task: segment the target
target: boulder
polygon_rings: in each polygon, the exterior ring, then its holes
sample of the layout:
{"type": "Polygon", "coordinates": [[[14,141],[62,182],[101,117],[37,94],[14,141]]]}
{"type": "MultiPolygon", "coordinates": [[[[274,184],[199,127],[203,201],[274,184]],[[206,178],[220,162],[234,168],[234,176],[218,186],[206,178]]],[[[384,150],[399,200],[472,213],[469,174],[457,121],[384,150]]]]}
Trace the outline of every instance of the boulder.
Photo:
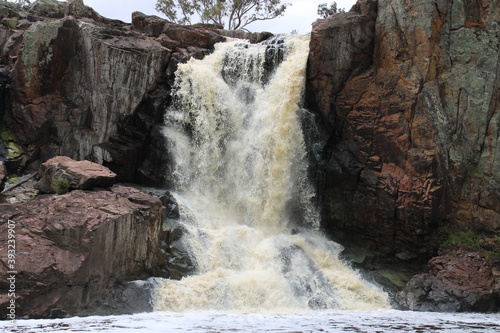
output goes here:
{"type": "MultiPolygon", "coordinates": [[[[65,195],[44,195],[22,204],[0,204],[0,253],[7,253],[8,227],[13,226],[16,244],[16,255],[14,267],[8,266],[7,257],[1,256],[0,275],[5,277],[7,270],[16,271],[16,314],[18,318],[35,318],[98,314],[124,313],[147,310],[145,297],[137,307],[122,304],[121,300],[141,291],[124,288],[128,281],[146,279],[151,276],[164,276],[165,256],[160,248],[162,238],[163,208],[160,200],[135,189],[122,186],[114,186],[108,191],[88,191],[76,190],[65,195]]],[[[3,309],[9,302],[7,281],[3,278],[0,282],[0,305],[3,309]]],[[[6,318],[3,310],[2,319],[6,318]]]]}
{"type": "Polygon", "coordinates": [[[101,165],[88,161],[76,161],[64,156],[57,156],[47,161],[40,166],[39,173],[40,180],[35,186],[38,190],[44,193],[53,193],[66,192],[77,189],[85,190],[89,190],[95,187],[104,188],[112,186],[116,179],[116,174],[111,171],[107,168],[101,165]],[[66,187],[65,189],[60,187],[66,187]]]}
{"type": "Polygon", "coordinates": [[[425,273],[414,276],[398,296],[400,304],[406,309],[418,311],[466,312],[498,312],[500,308],[500,290],[494,288],[495,282],[492,268],[486,261],[481,253],[462,249],[454,249],[430,260],[425,273]]]}

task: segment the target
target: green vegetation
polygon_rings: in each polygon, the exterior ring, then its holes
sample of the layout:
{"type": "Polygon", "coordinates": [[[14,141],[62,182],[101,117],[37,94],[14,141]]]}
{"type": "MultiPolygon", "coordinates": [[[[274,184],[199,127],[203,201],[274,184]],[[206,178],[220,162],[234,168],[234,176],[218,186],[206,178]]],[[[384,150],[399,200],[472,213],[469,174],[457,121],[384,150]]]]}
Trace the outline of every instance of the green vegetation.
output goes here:
{"type": "Polygon", "coordinates": [[[62,178],[54,178],[52,182],[52,186],[53,188],[56,192],[56,194],[61,195],[65,194],[69,192],[70,183],[68,179],[64,178],[60,177],[62,178]]]}
{"type": "Polygon", "coordinates": [[[16,141],[16,139],[12,132],[8,130],[5,130],[0,133],[0,138],[2,141],[7,151],[7,159],[11,161],[15,160],[19,160],[25,157],[26,153],[23,147],[19,145],[16,141]]]}
{"type": "Polygon", "coordinates": [[[156,10],[166,15],[167,18],[173,22],[181,24],[191,24],[194,19],[201,20],[201,23],[208,23],[221,25],[230,30],[234,30],[241,29],[255,21],[270,20],[283,15],[290,3],[281,4],[282,0],[204,0],[200,1],[194,0],[157,0],[156,6],[156,10]]]}
{"type": "Polygon", "coordinates": [[[9,177],[7,179],[7,183],[10,184],[14,184],[18,182],[19,178],[17,175],[9,175],[9,177]]]}
{"type": "Polygon", "coordinates": [[[345,12],[345,9],[341,8],[338,8],[337,2],[333,2],[330,6],[329,8],[327,4],[327,3],[320,4],[318,7],[317,12],[320,17],[324,19],[325,19],[333,14],[338,13],[345,12]]]}
{"type": "Polygon", "coordinates": [[[12,17],[14,18],[8,18],[4,19],[4,21],[7,25],[9,29],[15,29],[18,23],[18,18],[16,17],[12,17]]]}
{"type": "Polygon", "coordinates": [[[475,248],[479,250],[481,249],[480,243],[481,239],[479,235],[474,233],[470,231],[461,231],[459,232],[451,233],[448,238],[443,244],[445,246],[456,246],[461,244],[475,248]]]}
{"type": "Polygon", "coordinates": [[[500,236],[496,236],[492,238],[489,238],[483,235],[478,234],[471,231],[460,231],[456,232],[451,232],[448,237],[443,243],[442,245],[447,246],[468,246],[473,248],[484,255],[485,259],[489,260],[493,257],[500,258],[500,236]]]}

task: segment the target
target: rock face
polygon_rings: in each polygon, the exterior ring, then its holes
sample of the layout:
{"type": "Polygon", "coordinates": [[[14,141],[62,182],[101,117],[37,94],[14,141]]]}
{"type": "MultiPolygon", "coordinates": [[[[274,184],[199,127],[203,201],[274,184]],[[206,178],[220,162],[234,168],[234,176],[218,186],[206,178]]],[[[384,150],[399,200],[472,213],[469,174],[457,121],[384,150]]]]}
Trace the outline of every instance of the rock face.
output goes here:
{"type": "MultiPolygon", "coordinates": [[[[85,191],[77,190],[64,195],[44,195],[26,203],[13,205],[0,205],[0,253],[7,253],[8,220],[15,224],[16,256],[15,260],[17,316],[33,318],[92,314],[121,313],[131,311],[120,301],[133,291],[121,286],[128,281],[156,276],[164,276],[165,257],[161,249],[163,210],[160,200],[129,187],[115,186],[108,191],[85,191]]],[[[6,276],[7,259],[2,255],[1,275],[6,276]]],[[[0,296],[2,309],[8,304],[9,299],[6,293],[0,296]]],[[[1,279],[0,290],[8,290],[7,281],[1,279]]]]}
{"type": "Polygon", "coordinates": [[[89,190],[95,187],[104,188],[112,186],[115,182],[116,178],[116,174],[112,172],[107,168],[101,165],[88,161],[75,161],[68,157],[63,156],[59,156],[51,159],[42,164],[39,171],[40,179],[35,187],[43,193],[56,193],[62,189],[57,189],[57,184],[65,179],[67,183],[67,192],[76,189],[89,190]]]}
{"type": "Polygon", "coordinates": [[[409,310],[428,311],[459,312],[469,311],[476,312],[487,312],[496,311],[500,305],[500,290],[494,290],[494,277],[492,269],[486,262],[483,256],[479,253],[462,249],[448,252],[429,260],[427,272],[413,277],[399,296],[403,305],[409,310]]]}
{"type": "Polygon", "coordinates": [[[436,1],[367,0],[358,2],[351,12],[334,15],[313,25],[308,83],[308,106],[322,115],[330,134],[329,144],[325,151],[327,168],[323,194],[326,219],[324,225],[345,240],[353,240],[379,250],[408,258],[432,256],[438,247],[437,230],[447,227],[468,229],[494,236],[500,231],[499,113],[500,105],[499,9],[495,1],[436,1]]]}
{"type": "MultiPolygon", "coordinates": [[[[11,168],[14,172],[28,164],[36,171],[39,164],[55,156],[63,155],[78,160],[87,159],[107,166],[117,173],[119,180],[136,181],[142,180],[157,184],[164,181],[163,171],[150,166],[158,163],[147,160],[160,154],[150,153],[163,143],[153,142],[152,130],[163,121],[163,113],[170,100],[169,93],[177,64],[193,57],[201,58],[212,51],[215,43],[225,40],[224,31],[212,26],[181,26],[156,17],[134,12],[132,25],[104,18],[78,0],[64,2],[45,0],[36,2],[24,9],[16,4],[0,1],[0,47],[2,54],[0,58],[0,81],[9,80],[8,106],[5,111],[6,128],[10,130],[16,144],[25,149],[25,159],[11,168]]],[[[256,41],[270,36],[262,33],[251,37],[256,41]]]]}
{"type": "Polygon", "coordinates": [[[4,187],[5,187],[5,183],[7,179],[7,170],[3,161],[0,161],[0,192],[3,191],[4,187]]]}

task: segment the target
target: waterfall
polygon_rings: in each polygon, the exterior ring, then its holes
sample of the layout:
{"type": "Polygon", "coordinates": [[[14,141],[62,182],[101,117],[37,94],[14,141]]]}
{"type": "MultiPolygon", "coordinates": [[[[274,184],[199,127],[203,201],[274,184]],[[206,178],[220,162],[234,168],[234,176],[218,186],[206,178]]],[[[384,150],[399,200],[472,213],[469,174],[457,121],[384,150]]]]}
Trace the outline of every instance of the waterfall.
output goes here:
{"type": "Polygon", "coordinates": [[[323,308],[361,310],[389,308],[387,294],[365,280],[338,257],[342,247],[327,239],[317,231],[319,224],[318,210],[314,204],[314,190],[307,178],[307,159],[301,123],[306,64],[309,50],[307,37],[290,36],[277,38],[265,43],[253,45],[241,40],[217,44],[214,53],[201,60],[193,59],[179,66],[173,91],[173,103],[166,113],[164,130],[171,162],[169,172],[174,184],[173,194],[179,206],[180,218],[177,222],[183,231],[180,241],[196,271],[180,280],[163,279],[155,291],[154,304],[156,310],[181,311],[212,310],[267,311],[287,311],[323,308]]]}

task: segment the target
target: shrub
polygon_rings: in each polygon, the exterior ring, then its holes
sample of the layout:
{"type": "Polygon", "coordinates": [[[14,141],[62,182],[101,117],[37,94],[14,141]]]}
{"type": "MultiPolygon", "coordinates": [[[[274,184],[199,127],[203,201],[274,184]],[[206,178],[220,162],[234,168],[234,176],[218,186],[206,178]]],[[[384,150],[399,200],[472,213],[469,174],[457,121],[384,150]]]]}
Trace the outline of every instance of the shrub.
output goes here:
{"type": "Polygon", "coordinates": [[[69,192],[70,183],[68,179],[64,178],[56,178],[58,179],[53,179],[53,186],[52,186],[56,193],[56,194],[60,195],[65,194],[69,192]]]}
{"type": "Polygon", "coordinates": [[[474,233],[470,231],[458,231],[460,232],[455,232],[450,234],[448,238],[444,243],[443,245],[448,246],[454,246],[460,244],[461,244],[473,247],[477,249],[481,249],[480,243],[481,239],[480,235],[474,233]]]}

